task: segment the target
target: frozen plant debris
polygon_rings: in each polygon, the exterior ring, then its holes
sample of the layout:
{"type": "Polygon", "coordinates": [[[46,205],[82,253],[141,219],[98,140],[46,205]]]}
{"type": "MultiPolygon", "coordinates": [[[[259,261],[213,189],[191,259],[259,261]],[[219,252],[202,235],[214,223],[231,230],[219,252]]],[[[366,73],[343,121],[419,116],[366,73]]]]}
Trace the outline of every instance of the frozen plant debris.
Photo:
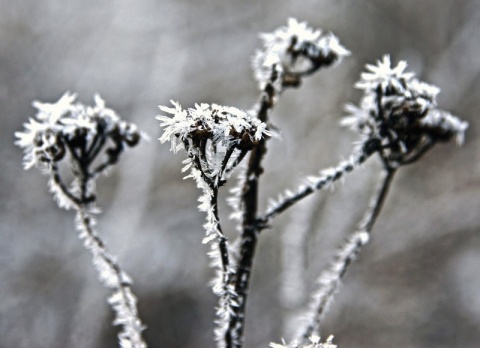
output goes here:
{"type": "Polygon", "coordinates": [[[200,175],[208,185],[222,186],[231,172],[239,163],[248,151],[252,149],[263,137],[274,135],[267,128],[266,124],[238,108],[203,103],[187,110],[183,109],[179,103],[171,101],[174,107],[159,106],[163,112],[173,115],[173,117],[160,115],[156,118],[161,121],[160,125],[164,131],[159,141],[163,143],[167,141],[171,142],[171,149],[175,152],[182,148],[186,151],[189,158],[185,162],[184,172],[192,166],[199,172],[192,172],[191,176],[200,175]]]}
{"type": "Polygon", "coordinates": [[[382,157],[393,166],[409,163],[415,160],[436,142],[443,142],[454,138],[460,145],[464,138],[464,134],[468,126],[467,122],[463,121],[447,112],[437,108],[436,97],[440,90],[435,86],[418,80],[413,72],[405,72],[407,65],[405,61],[400,61],[397,66],[392,67],[389,55],[384,57],[374,65],[367,65],[367,72],[361,73],[361,79],[355,86],[365,92],[359,106],[348,104],[345,109],[349,115],[342,120],[342,124],[350,127],[370,140],[374,139],[378,140],[378,150],[382,150],[382,157]]]}
{"type": "Polygon", "coordinates": [[[276,29],[274,32],[262,34],[263,48],[257,51],[253,59],[253,64],[256,78],[262,91],[271,78],[272,72],[275,71],[281,75],[281,86],[277,86],[280,90],[283,85],[298,85],[301,81],[301,77],[311,74],[322,67],[326,67],[339,62],[351,53],[346,48],[341,45],[338,38],[334,35],[330,33],[324,34],[319,30],[309,27],[306,22],[298,22],[296,19],[290,18],[287,25],[276,29]]]}

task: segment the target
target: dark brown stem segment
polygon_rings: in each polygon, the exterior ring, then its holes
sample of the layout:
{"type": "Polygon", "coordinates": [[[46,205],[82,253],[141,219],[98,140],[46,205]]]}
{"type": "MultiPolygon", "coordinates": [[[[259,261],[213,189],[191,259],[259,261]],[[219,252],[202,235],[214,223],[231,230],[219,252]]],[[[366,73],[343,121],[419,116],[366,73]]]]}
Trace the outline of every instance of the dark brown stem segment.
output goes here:
{"type": "MultiPolygon", "coordinates": [[[[243,211],[243,220],[239,260],[235,274],[234,283],[234,287],[237,298],[238,306],[234,308],[233,314],[229,323],[228,331],[232,337],[232,347],[239,348],[243,346],[243,336],[245,317],[245,312],[251,271],[257,243],[259,228],[257,221],[258,201],[258,182],[263,170],[261,163],[266,152],[266,138],[262,138],[256,147],[251,151],[245,180],[242,191],[243,211]]],[[[278,77],[274,71],[271,78],[272,83],[268,84],[265,89],[260,102],[258,113],[258,119],[267,124],[269,111],[274,106],[275,90],[273,87],[273,83],[278,77]]]]}
{"type": "Polygon", "coordinates": [[[369,206],[362,219],[359,225],[358,230],[351,234],[346,243],[340,248],[335,257],[335,261],[331,263],[328,269],[322,273],[319,280],[320,286],[313,299],[311,307],[312,312],[310,321],[301,335],[300,341],[307,343],[311,336],[318,333],[321,320],[327,309],[329,304],[336,293],[341,280],[348,268],[366,243],[368,243],[372,229],[381,211],[387,195],[396,170],[391,168],[386,168],[380,181],[380,185],[371,199],[369,206]]]}

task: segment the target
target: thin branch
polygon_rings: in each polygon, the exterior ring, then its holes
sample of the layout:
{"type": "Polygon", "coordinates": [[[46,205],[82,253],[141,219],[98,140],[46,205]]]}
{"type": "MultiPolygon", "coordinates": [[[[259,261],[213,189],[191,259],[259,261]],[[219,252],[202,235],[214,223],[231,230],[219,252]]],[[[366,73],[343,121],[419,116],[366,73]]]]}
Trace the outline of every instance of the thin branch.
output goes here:
{"type": "Polygon", "coordinates": [[[80,204],[81,200],[77,197],[74,196],[70,191],[65,184],[62,179],[56,162],[52,162],[50,165],[52,172],[52,178],[55,183],[60,189],[65,196],[72,202],[76,205],[80,204]]]}
{"type": "Polygon", "coordinates": [[[235,158],[234,159],[231,164],[227,167],[225,171],[226,175],[229,175],[240,163],[244,158],[248,152],[247,150],[241,150],[240,154],[235,158]]]}
{"type": "Polygon", "coordinates": [[[90,164],[92,163],[103,147],[106,141],[106,138],[103,132],[98,132],[95,136],[90,147],[87,152],[86,159],[87,157],[87,163],[90,164]]]}
{"type": "MultiPolygon", "coordinates": [[[[218,209],[218,187],[211,187],[212,193],[210,205],[213,210],[217,238],[219,258],[221,263],[221,271],[218,275],[221,289],[213,289],[219,296],[219,304],[217,312],[219,319],[217,323],[219,327],[216,331],[217,337],[219,343],[225,343],[225,347],[229,348],[233,347],[233,341],[232,332],[228,328],[228,323],[230,322],[232,314],[236,305],[235,297],[231,290],[232,271],[230,267],[230,261],[227,238],[224,234],[220,223],[220,219],[218,209]]],[[[213,252],[211,256],[216,257],[217,253],[213,252]]]]}
{"type": "Polygon", "coordinates": [[[358,230],[351,234],[346,243],[340,249],[335,257],[335,261],[331,263],[330,267],[322,273],[319,279],[320,286],[313,298],[311,305],[311,316],[310,321],[304,330],[300,337],[302,342],[308,342],[309,337],[318,332],[321,320],[338,289],[342,278],[350,265],[354,260],[364,245],[368,243],[372,229],[384,204],[387,194],[395,173],[395,169],[389,169],[385,169],[378,188],[372,197],[369,206],[360,223],[358,230]]]}
{"type": "Polygon", "coordinates": [[[401,162],[402,165],[406,165],[414,163],[433,147],[434,144],[435,146],[435,142],[432,138],[427,138],[421,148],[411,155],[406,159],[401,162]]]}
{"type": "Polygon", "coordinates": [[[268,210],[263,216],[257,220],[262,228],[266,228],[271,220],[276,216],[283,212],[311,194],[330,185],[352,171],[367,160],[373,153],[373,149],[367,149],[367,146],[362,146],[360,150],[352,154],[348,159],[343,161],[338,166],[321,171],[319,177],[310,177],[307,184],[304,184],[299,187],[296,192],[286,191],[277,202],[273,202],[268,210]]]}

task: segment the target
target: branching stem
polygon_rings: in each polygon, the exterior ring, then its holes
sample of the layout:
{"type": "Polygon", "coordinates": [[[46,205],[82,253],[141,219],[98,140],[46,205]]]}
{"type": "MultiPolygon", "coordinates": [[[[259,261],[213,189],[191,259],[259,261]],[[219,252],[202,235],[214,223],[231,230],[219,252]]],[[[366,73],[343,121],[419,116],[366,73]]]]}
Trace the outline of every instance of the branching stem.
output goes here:
{"type": "Polygon", "coordinates": [[[317,191],[329,186],[331,184],[338,180],[346,174],[352,172],[357,167],[362,164],[374,153],[370,150],[367,151],[364,146],[361,150],[350,156],[348,160],[344,161],[338,165],[325,171],[322,171],[320,176],[313,179],[309,184],[300,186],[296,193],[289,195],[283,198],[272,207],[262,216],[258,219],[258,223],[261,228],[266,228],[272,219],[297,203],[304,198],[317,191]]]}

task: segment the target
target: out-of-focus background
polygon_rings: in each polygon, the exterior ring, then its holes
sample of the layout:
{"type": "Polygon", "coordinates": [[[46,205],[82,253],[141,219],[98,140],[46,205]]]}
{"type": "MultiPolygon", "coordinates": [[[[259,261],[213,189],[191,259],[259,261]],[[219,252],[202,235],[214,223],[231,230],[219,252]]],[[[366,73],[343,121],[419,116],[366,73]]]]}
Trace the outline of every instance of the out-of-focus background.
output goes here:
{"type": "MultiPolygon", "coordinates": [[[[215,299],[207,285],[212,276],[206,255],[207,247],[201,244],[203,215],[196,210],[198,191],[192,181],[183,181],[180,173],[182,154],[174,155],[167,145],[159,145],[158,106],[174,98],[187,108],[197,102],[213,102],[249,110],[259,95],[250,68],[250,57],[259,45],[258,33],[271,31],[293,17],[334,33],[353,54],[340,65],[309,78],[300,89],[285,91],[272,118],[284,139],[270,141],[260,205],[283,188],[294,188],[305,175],[313,174],[348,155],[356,136],[338,126],[346,102],[358,102],[361,94],[352,87],[366,63],[373,63],[388,52],[394,62],[404,58],[419,77],[440,87],[439,106],[470,122],[464,146],[439,145],[418,163],[400,171],[369,244],[345,276],[343,286],[326,318],[321,335],[333,334],[340,347],[480,347],[480,140],[478,114],[480,107],[480,3],[476,0],[416,0],[394,1],[368,0],[264,1],[118,0],[112,1],[0,0],[0,348],[60,347],[116,347],[116,328],[111,327],[112,313],[106,303],[107,291],[100,286],[89,258],[74,230],[73,213],[57,209],[47,189],[46,180],[36,170],[22,171],[22,151],[13,145],[15,132],[35,113],[31,101],[55,102],[66,90],[79,93],[79,100],[90,105],[96,91],[127,120],[135,123],[152,138],[125,154],[110,176],[99,181],[99,204],[103,211],[97,228],[133,279],[142,318],[149,328],[144,333],[150,347],[211,347],[215,299]]],[[[364,212],[380,166],[374,159],[331,191],[315,195],[281,217],[261,236],[248,309],[246,347],[268,347],[268,342],[294,338],[297,308],[304,306],[317,276],[364,212]],[[281,271],[295,268],[294,275],[281,271]]],[[[234,239],[235,229],[226,221],[227,233],[234,239]]],[[[222,217],[227,220],[229,207],[222,207],[222,217]]]]}

